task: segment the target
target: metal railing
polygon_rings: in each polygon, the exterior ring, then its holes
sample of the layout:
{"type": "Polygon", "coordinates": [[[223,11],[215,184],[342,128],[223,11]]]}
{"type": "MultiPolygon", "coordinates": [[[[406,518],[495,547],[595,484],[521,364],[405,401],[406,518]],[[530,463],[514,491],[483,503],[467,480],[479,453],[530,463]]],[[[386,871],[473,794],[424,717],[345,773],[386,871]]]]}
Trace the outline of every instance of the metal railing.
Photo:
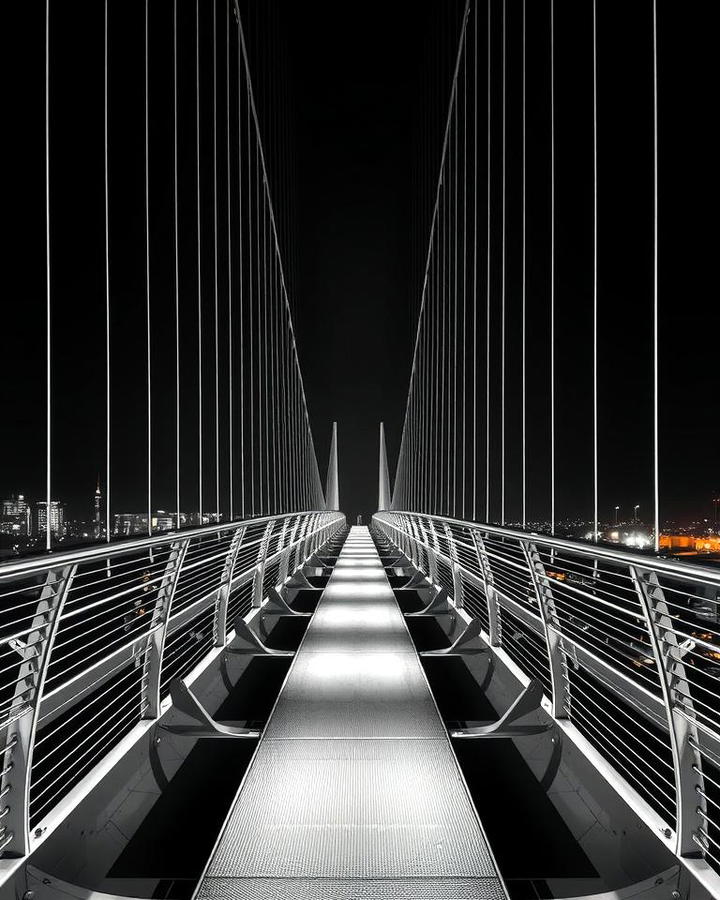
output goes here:
{"type": "Polygon", "coordinates": [[[260,606],[271,587],[282,584],[296,568],[345,524],[344,516],[334,512],[307,512],[242,521],[68,552],[37,559],[10,562],[0,566],[0,742],[2,766],[0,789],[0,849],[4,858],[22,858],[31,851],[39,839],[54,828],[110,767],[152,724],[167,707],[169,683],[175,678],[193,679],[233,635],[233,622],[260,606]]]}
{"type": "Polygon", "coordinates": [[[446,589],[459,609],[480,620],[485,638],[523,679],[538,678],[545,689],[544,707],[658,835],[713,892],[720,892],[720,570],[447,518],[404,512],[376,513],[372,523],[435,584],[446,589]]]}

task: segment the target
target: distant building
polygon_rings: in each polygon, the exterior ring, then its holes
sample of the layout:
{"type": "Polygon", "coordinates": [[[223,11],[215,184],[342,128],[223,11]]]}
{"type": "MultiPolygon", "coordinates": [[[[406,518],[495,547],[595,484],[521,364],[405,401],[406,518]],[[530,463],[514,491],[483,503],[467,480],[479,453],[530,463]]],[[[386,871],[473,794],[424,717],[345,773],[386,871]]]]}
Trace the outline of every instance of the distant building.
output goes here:
{"type": "Polygon", "coordinates": [[[167,531],[172,530],[175,526],[175,519],[174,515],[163,510],[157,510],[152,519],[152,527],[153,531],[167,531]]]}
{"type": "Polygon", "coordinates": [[[30,504],[25,498],[23,494],[19,494],[16,496],[13,495],[9,500],[2,500],[2,515],[0,518],[0,533],[27,536],[31,534],[31,508],[30,504]]]}
{"type": "MultiPolygon", "coordinates": [[[[32,533],[37,536],[46,534],[48,527],[47,501],[37,501],[33,504],[32,511],[32,533]]],[[[58,537],[63,537],[65,532],[64,523],[64,505],[59,501],[54,500],[50,502],[50,512],[49,516],[51,533],[58,537]]]]}
{"type": "Polygon", "coordinates": [[[114,525],[113,530],[116,535],[120,535],[127,536],[137,534],[147,534],[148,530],[148,518],[146,513],[120,513],[114,515],[114,525]]]}
{"type": "Polygon", "coordinates": [[[710,534],[706,535],[682,534],[661,534],[660,539],[660,548],[671,551],[675,555],[716,554],[720,553],[720,536],[710,534]]]}
{"type": "MultiPolygon", "coordinates": [[[[122,513],[114,515],[113,534],[124,536],[148,534],[148,518],[147,513],[122,513]]],[[[177,513],[158,510],[152,514],[151,524],[153,532],[162,531],[169,531],[175,529],[177,525],[177,513]]],[[[180,524],[182,528],[187,522],[187,517],[186,513],[180,513],[180,524]]]]}
{"type": "Polygon", "coordinates": [[[100,480],[98,476],[94,498],[94,525],[93,532],[95,537],[98,538],[102,536],[103,528],[101,507],[102,505],[102,496],[100,486],[100,480]]]}

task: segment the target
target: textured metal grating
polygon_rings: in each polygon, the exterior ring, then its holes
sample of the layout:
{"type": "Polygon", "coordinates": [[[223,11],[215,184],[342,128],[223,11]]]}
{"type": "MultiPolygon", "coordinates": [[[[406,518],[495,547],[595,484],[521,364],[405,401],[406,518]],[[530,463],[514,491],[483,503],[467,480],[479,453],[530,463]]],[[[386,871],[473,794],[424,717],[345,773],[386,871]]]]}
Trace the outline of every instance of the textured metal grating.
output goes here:
{"type": "Polygon", "coordinates": [[[213,876],[258,877],[352,877],[356,878],[458,876],[466,875],[491,876],[495,871],[471,805],[465,796],[461,775],[445,739],[433,741],[381,740],[266,741],[262,744],[208,873],[213,876]]]}
{"type": "Polygon", "coordinates": [[[497,878],[473,878],[451,879],[426,878],[406,879],[245,879],[213,878],[206,879],[201,897],[205,900],[312,900],[503,900],[506,896],[497,878]]]}
{"type": "Polygon", "coordinates": [[[418,898],[501,898],[506,896],[403,618],[366,528],[353,529],[319,603],[196,896],[201,900],[213,898],[418,898]]]}
{"type": "Polygon", "coordinates": [[[281,696],[266,732],[268,738],[293,737],[399,737],[442,738],[445,731],[423,679],[418,658],[408,653],[358,653],[352,654],[304,653],[295,666],[293,674],[281,696]]]}

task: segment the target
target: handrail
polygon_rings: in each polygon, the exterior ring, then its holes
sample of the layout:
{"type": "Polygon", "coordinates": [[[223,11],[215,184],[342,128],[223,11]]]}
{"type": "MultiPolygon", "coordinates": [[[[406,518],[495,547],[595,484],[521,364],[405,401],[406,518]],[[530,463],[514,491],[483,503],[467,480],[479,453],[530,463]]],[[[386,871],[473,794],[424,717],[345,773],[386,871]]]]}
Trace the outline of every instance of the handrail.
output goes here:
{"type": "Polygon", "coordinates": [[[373,516],[373,525],[419,567],[436,586],[446,588],[457,608],[480,620],[485,640],[523,679],[538,678],[544,686],[546,710],[647,823],[652,823],[663,842],[711,892],[720,893],[720,603],[720,570],[698,565],[479,523],[404,511],[384,511],[373,516]]]}
{"type": "Polygon", "coordinates": [[[271,586],[268,579],[282,583],[345,524],[345,517],[337,512],[309,511],[248,519],[0,564],[0,749],[0,794],[7,809],[0,825],[0,883],[101,779],[102,773],[154,724],[167,707],[170,683],[174,678],[195,679],[233,636],[232,622],[261,605],[271,586]]]}
{"type": "Polygon", "coordinates": [[[522,531],[500,526],[428,514],[392,510],[393,514],[420,518],[465,528],[472,528],[503,537],[510,537],[527,540],[531,538],[551,548],[577,552],[584,549],[587,555],[633,565],[648,565],[659,570],[680,575],[686,578],[702,581],[706,579],[720,585],[720,569],[675,560],[671,560],[638,551],[630,552],[593,543],[587,543],[557,537],[537,532],[522,531]]]}
{"type": "Polygon", "coordinates": [[[162,545],[179,539],[183,540],[222,532],[235,528],[311,514],[307,511],[297,511],[271,516],[261,516],[204,526],[196,528],[164,531],[151,537],[138,538],[133,540],[123,540],[86,546],[67,551],[46,553],[0,562],[0,577],[44,569],[50,566],[57,567],[91,559],[101,559],[135,550],[162,545]]]}

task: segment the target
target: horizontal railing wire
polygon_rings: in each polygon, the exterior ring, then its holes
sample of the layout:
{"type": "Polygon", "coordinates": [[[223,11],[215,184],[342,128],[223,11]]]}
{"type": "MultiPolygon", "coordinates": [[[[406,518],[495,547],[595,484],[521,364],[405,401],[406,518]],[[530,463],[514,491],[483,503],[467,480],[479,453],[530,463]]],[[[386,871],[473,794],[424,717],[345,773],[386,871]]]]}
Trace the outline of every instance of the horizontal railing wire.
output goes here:
{"type": "MultiPolygon", "coordinates": [[[[663,824],[663,835],[689,866],[699,849],[711,870],[720,871],[720,572],[700,566],[426,514],[390,511],[374,515],[373,527],[409,556],[472,617],[479,619],[484,638],[514,663],[527,679],[539,679],[553,714],[596,754],[626,797],[636,797],[638,812],[650,809],[663,824]],[[454,566],[460,578],[452,578],[454,566]]],[[[708,868],[696,870],[705,878],[708,868]]]]}
{"type": "Polygon", "coordinates": [[[231,637],[236,618],[246,616],[267,594],[344,525],[344,515],[332,512],[293,514],[152,537],[126,545],[111,545],[99,552],[96,548],[0,565],[0,745],[5,762],[0,790],[5,819],[17,818],[24,801],[12,785],[28,783],[26,827],[35,829],[50,816],[61,816],[65,799],[87,786],[94,770],[156,714],[151,689],[153,666],[159,671],[160,699],[166,699],[173,678],[186,678],[213,657],[214,651],[231,637]],[[32,761],[30,770],[17,771],[13,757],[32,761]],[[226,592],[226,609],[221,619],[221,590],[226,592]],[[20,740],[25,740],[22,757],[15,751],[20,740]],[[224,635],[218,632],[218,623],[225,622],[224,635]],[[159,660],[150,648],[161,647],[159,660]]]}

